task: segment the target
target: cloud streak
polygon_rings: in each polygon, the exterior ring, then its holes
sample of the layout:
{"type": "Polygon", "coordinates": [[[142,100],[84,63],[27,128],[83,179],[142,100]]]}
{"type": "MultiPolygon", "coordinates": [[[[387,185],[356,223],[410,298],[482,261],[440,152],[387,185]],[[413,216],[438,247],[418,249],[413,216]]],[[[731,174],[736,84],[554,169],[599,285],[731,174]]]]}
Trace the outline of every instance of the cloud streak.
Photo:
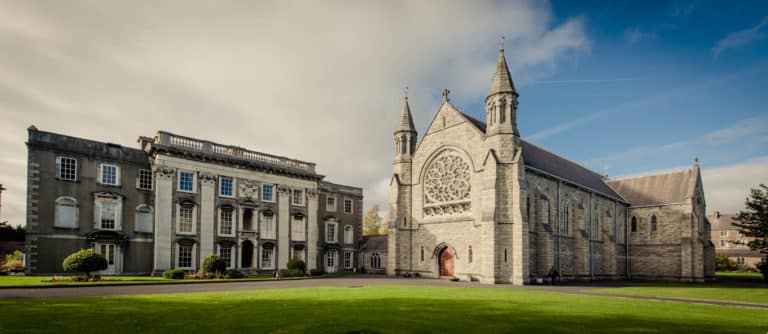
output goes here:
{"type": "Polygon", "coordinates": [[[756,25],[750,28],[731,33],[718,41],[712,49],[712,53],[715,58],[719,57],[724,51],[745,46],[762,39],[765,38],[765,34],[762,30],[768,23],[768,16],[766,16],[756,25]]]}

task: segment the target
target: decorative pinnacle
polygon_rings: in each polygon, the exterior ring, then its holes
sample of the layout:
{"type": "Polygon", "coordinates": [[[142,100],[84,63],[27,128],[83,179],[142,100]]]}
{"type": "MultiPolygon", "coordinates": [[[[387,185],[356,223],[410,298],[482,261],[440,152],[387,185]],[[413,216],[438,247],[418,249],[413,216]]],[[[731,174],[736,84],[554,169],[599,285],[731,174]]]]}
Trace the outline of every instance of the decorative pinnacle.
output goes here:
{"type": "Polygon", "coordinates": [[[405,86],[404,93],[404,98],[407,102],[408,98],[408,86],[405,86]]]}
{"type": "Polygon", "coordinates": [[[449,89],[445,88],[443,91],[442,95],[444,100],[446,101],[450,101],[449,97],[450,91],[449,89]]]}
{"type": "Polygon", "coordinates": [[[504,46],[505,36],[502,34],[499,44],[499,51],[502,52],[504,51],[504,46]]]}
{"type": "Polygon", "coordinates": [[[699,164],[699,159],[698,157],[694,157],[694,165],[698,166],[699,164]]]}

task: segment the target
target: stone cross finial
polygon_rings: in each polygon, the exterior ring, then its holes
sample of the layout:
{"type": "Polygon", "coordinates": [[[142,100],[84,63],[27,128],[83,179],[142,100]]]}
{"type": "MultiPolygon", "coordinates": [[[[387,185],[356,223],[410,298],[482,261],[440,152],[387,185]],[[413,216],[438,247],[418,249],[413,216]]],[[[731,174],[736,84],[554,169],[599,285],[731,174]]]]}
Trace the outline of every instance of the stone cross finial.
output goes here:
{"type": "Polygon", "coordinates": [[[499,44],[499,51],[503,52],[504,50],[504,46],[505,36],[502,34],[499,44]]]}
{"type": "Polygon", "coordinates": [[[698,166],[699,164],[699,159],[698,157],[694,157],[694,165],[698,166]]]}
{"type": "Polygon", "coordinates": [[[450,101],[449,97],[450,91],[450,90],[446,88],[444,89],[442,94],[445,101],[450,101]]]}
{"type": "Polygon", "coordinates": [[[405,86],[404,93],[404,98],[407,102],[408,98],[408,86],[405,86]]]}

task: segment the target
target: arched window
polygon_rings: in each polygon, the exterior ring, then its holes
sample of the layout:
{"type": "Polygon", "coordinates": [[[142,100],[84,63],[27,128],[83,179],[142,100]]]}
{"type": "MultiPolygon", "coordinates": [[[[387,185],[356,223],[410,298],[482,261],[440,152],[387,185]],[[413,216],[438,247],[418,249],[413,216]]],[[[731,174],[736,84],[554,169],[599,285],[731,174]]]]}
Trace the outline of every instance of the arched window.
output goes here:
{"type": "Polygon", "coordinates": [[[78,203],[73,197],[59,197],[55,203],[55,215],[54,226],[61,228],[69,228],[74,229],[79,227],[78,218],[78,203]]]}
{"type": "Polygon", "coordinates": [[[565,208],[563,215],[563,222],[561,232],[561,234],[567,235],[569,234],[570,212],[570,205],[566,205],[565,208]]]}
{"type": "Polygon", "coordinates": [[[472,263],[473,259],[473,254],[472,247],[471,244],[468,248],[468,263],[472,263]]]}
{"type": "Polygon", "coordinates": [[[651,220],[651,231],[656,231],[657,229],[657,217],[654,215],[652,215],[651,220]]]}
{"type": "Polygon", "coordinates": [[[500,118],[500,123],[504,123],[506,119],[505,116],[505,107],[506,101],[502,99],[503,100],[500,100],[499,108],[500,118]]]}
{"type": "Polygon", "coordinates": [[[507,252],[507,248],[505,248],[504,251],[504,259],[505,263],[507,262],[508,258],[507,252]]]}
{"type": "Polygon", "coordinates": [[[344,229],[344,243],[347,244],[352,244],[353,242],[353,229],[351,225],[346,225],[344,229]]]}
{"type": "Polygon", "coordinates": [[[636,217],[633,216],[631,219],[631,232],[637,232],[637,221],[636,217]]]}
{"type": "Polygon", "coordinates": [[[136,232],[149,233],[153,233],[153,220],[154,216],[153,214],[153,210],[150,206],[146,205],[140,205],[136,208],[135,229],[136,232]]]}

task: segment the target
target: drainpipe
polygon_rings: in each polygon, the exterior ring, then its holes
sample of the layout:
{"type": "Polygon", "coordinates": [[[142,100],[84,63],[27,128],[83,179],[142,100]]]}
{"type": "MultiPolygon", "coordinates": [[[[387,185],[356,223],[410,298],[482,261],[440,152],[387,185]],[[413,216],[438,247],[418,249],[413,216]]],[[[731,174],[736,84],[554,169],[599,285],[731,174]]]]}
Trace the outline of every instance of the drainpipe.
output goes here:
{"type": "Polygon", "coordinates": [[[563,204],[562,206],[561,187],[562,181],[557,182],[557,199],[558,205],[557,214],[558,212],[557,218],[556,251],[556,264],[558,273],[562,275],[561,268],[561,234],[562,216],[562,212],[563,204]]]}
{"type": "Polygon", "coordinates": [[[589,262],[590,276],[591,280],[595,280],[594,273],[593,248],[593,236],[594,232],[593,229],[594,210],[593,201],[594,193],[590,192],[589,212],[590,216],[589,223],[589,231],[588,236],[589,234],[589,262]]]}
{"type": "Polygon", "coordinates": [[[625,273],[626,279],[631,279],[630,268],[630,239],[629,241],[630,235],[629,228],[628,223],[629,225],[629,219],[628,215],[630,211],[628,206],[625,209],[625,244],[626,252],[625,256],[626,264],[625,273]]]}
{"type": "Polygon", "coordinates": [[[615,276],[617,280],[619,276],[619,265],[620,261],[618,255],[619,248],[618,239],[618,204],[615,200],[614,203],[614,235],[617,240],[617,241],[614,246],[615,250],[614,254],[615,260],[615,276]]]}

